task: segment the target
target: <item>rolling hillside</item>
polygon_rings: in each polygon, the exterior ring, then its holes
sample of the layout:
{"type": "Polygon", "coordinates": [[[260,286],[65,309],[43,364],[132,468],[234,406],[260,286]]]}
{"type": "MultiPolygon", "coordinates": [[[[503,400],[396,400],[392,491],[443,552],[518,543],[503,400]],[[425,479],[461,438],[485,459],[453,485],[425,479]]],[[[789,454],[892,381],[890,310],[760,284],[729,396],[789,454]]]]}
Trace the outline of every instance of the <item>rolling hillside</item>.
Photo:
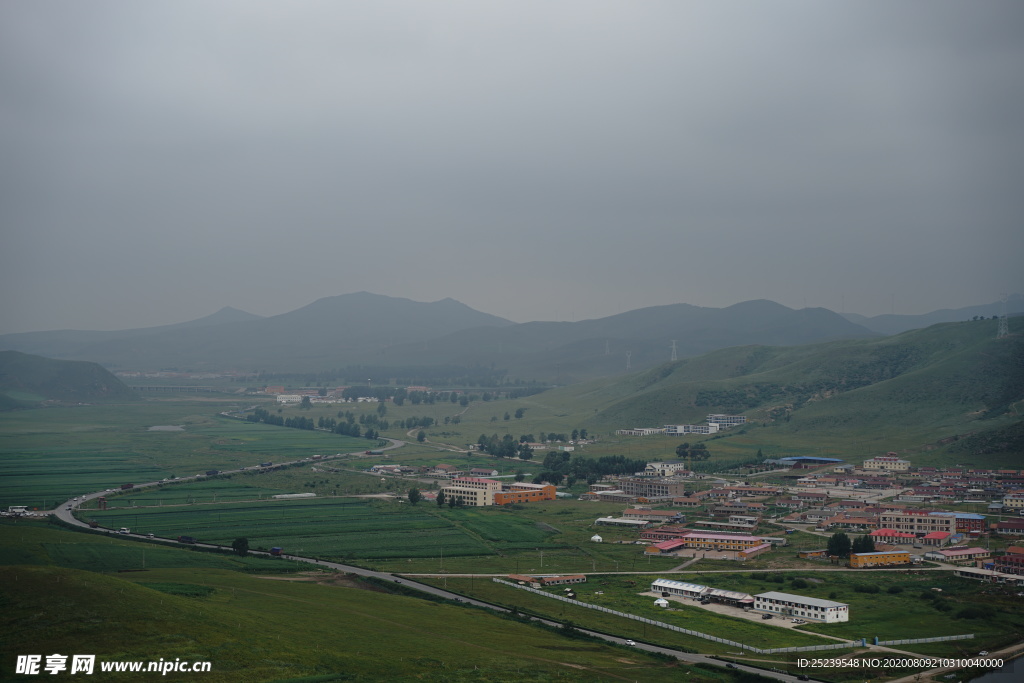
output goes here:
{"type": "Polygon", "coordinates": [[[667,364],[615,381],[602,380],[545,393],[543,401],[571,407],[577,413],[592,412],[587,422],[596,429],[700,423],[711,413],[743,413],[752,422],[745,430],[763,430],[785,441],[829,438],[855,442],[887,436],[903,444],[950,448],[963,437],[985,443],[991,452],[1024,453],[1019,433],[1024,397],[1024,335],[994,340],[989,321],[943,324],[882,339],[839,341],[791,347],[748,346],[720,350],[703,356],[667,364]]]}
{"type": "Polygon", "coordinates": [[[96,363],[55,360],[13,351],[0,351],[0,410],[35,406],[45,401],[67,403],[136,400],[135,394],[116,377],[96,363]]]}

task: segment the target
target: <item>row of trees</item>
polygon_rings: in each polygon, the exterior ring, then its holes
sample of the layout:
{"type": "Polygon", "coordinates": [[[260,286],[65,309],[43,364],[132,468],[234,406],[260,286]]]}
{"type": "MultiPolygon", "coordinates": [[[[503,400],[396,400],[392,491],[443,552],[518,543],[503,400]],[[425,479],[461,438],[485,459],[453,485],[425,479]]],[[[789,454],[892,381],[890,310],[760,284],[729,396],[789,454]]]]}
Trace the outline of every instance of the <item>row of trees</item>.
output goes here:
{"type": "Polygon", "coordinates": [[[848,558],[851,553],[875,552],[875,545],[873,539],[868,535],[861,536],[852,540],[846,533],[839,532],[834,534],[829,538],[826,549],[828,555],[843,558],[848,558]]]}
{"type": "Polygon", "coordinates": [[[644,469],[647,464],[646,460],[631,459],[621,455],[604,456],[594,459],[577,456],[573,457],[568,452],[550,451],[544,457],[542,471],[533,479],[533,483],[541,483],[546,481],[557,486],[564,482],[568,486],[572,486],[578,481],[585,481],[589,484],[594,484],[604,476],[630,474],[644,469]]]}
{"type": "Polygon", "coordinates": [[[709,459],[711,454],[703,443],[696,443],[691,445],[685,441],[675,449],[676,456],[680,459],[688,459],[696,461],[703,461],[709,459]]]}

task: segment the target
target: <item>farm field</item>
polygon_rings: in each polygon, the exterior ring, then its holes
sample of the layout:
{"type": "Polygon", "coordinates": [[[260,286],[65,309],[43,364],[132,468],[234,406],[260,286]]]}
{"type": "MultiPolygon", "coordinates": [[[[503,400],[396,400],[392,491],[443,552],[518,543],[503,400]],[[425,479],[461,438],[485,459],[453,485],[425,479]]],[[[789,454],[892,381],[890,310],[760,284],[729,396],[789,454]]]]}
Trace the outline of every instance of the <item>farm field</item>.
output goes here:
{"type": "Polygon", "coordinates": [[[365,450],[371,441],[324,433],[272,427],[218,417],[216,413],[234,405],[222,401],[193,399],[169,401],[145,401],[121,405],[91,405],[0,413],[0,507],[19,504],[46,510],[73,496],[113,487],[128,482],[151,481],[174,476],[187,476],[209,469],[224,469],[255,465],[261,461],[309,456],[313,454],[365,450]],[[166,425],[184,426],[181,432],[149,431],[150,427],[166,425]]]}
{"type": "Polygon", "coordinates": [[[153,533],[161,537],[192,536],[203,542],[228,545],[237,537],[247,537],[251,548],[285,547],[286,551],[333,560],[341,560],[448,555],[485,555],[494,551],[443,517],[419,509],[358,499],[319,499],[280,500],[255,503],[198,504],[189,506],[124,509],[88,512],[88,516],[108,528],[128,527],[139,533],[153,533]]]}

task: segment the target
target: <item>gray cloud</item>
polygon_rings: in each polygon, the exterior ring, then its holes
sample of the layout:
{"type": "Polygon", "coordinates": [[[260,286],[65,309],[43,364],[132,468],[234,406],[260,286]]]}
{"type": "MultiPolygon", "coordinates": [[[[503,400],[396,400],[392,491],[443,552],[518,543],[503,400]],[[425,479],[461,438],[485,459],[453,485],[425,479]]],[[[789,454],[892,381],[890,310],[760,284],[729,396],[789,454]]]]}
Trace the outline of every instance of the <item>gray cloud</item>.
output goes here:
{"type": "Polygon", "coordinates": [[[980,303],[1020,289],[1022,140],[1022,7],[1012,2],[815,3],[441,2],[43,2],[0,4],[0,215],[5,229],[0,257],[0,331],[144,326],[200,317],[226,304],[263,314],[283,313],[320,297],[362,289],[425,301],[451,296],[479,309],[518,320],[596,317],[640,306],[678,302],[719,307],[754,297],[866,313],[915,312],[980,303]]]}

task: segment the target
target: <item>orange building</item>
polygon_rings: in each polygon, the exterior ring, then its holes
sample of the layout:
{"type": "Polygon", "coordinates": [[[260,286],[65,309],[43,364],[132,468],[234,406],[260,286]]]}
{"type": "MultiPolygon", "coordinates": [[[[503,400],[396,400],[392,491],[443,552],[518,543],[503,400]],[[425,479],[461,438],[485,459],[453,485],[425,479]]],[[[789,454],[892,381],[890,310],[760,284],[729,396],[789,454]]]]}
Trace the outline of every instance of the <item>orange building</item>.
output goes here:
{"type": "Polygon", "coordinates": [[[512,485],[508,491],[498,492],[494,493],[494,505],[501,505],[519,503],[524,503],[548,500],[555,500],[556,496],[556,490],[555,486],[547,484],[535,484],[517,483],[512,485]]]}
{"type": "Polygon", "coordinates": [[[849,566],[852,568],[867,568],[879,566],[886,566],[910,564],[910,554],[906,551],[885,551],[881,552],[854,553],[849,556],[849,566]]]}

